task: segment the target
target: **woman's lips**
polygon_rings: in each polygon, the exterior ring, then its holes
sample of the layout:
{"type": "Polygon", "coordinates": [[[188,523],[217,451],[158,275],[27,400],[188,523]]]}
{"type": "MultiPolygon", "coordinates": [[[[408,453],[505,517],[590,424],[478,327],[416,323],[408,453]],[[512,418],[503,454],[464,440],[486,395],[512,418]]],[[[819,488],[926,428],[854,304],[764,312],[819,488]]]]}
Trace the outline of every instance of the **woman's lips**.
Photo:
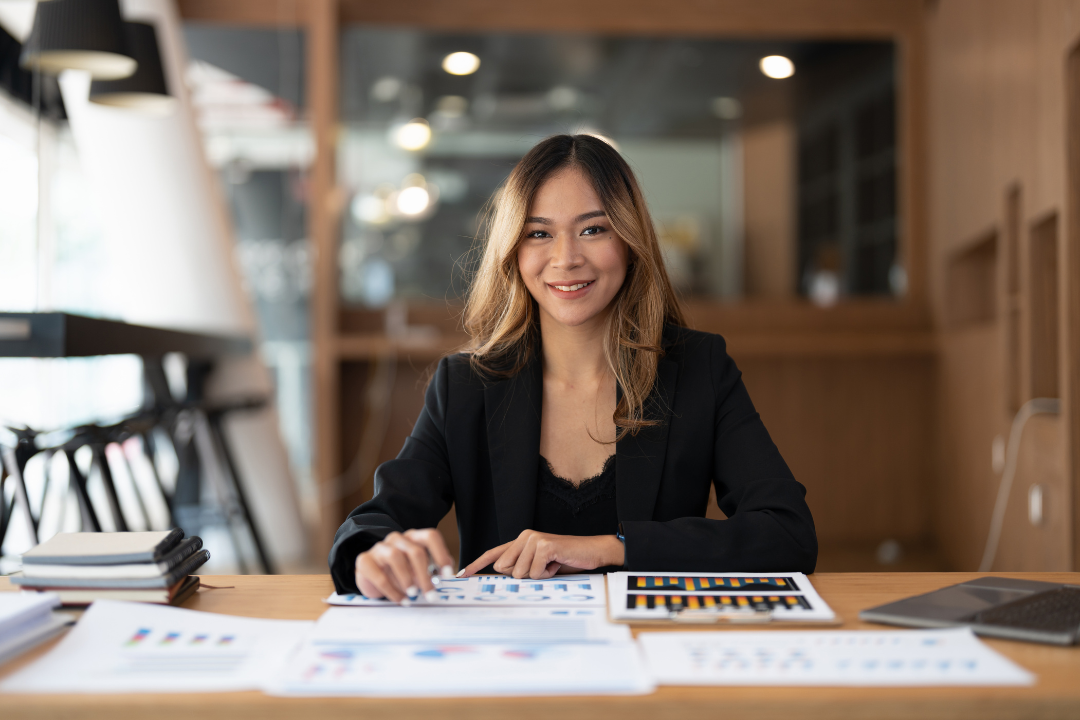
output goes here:
{"type": "Polygon", "coordinates": [[[572,299],[586,294],[591,286],[596,281],[586,281],[564,284],[547,283],[555,296],[564,299],[572,299]]]}

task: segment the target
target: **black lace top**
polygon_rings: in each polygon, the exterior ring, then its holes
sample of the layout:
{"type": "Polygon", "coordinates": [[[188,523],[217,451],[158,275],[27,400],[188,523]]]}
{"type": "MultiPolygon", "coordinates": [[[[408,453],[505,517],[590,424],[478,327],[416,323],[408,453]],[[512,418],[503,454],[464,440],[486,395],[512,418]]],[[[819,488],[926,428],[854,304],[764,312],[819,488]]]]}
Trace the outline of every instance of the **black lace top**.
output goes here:
{"type": "Polygon", "coordinates": [[[533,529],[540,532],[564,535],[588,536],[597,535],[613,535],[617,533],[619,523],[616,505],[616,479],[615,454],[608,458],[599,474],[585,480],[577,486],[555,474],[547,460],[540,455],[536,502],[533,529]]]}

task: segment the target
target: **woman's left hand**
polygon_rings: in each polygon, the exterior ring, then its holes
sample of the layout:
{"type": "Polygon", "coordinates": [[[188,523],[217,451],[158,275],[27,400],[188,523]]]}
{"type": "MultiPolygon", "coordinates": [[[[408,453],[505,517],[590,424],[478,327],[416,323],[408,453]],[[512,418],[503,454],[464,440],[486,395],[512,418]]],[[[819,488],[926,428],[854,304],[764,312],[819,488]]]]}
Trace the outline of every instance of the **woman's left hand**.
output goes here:
{"type": "Polygon", "coordinates": [[[518,578],[544,579],[552,577],[563,567],[579,570],[589,570],[610,565],[621,566],[625,560],[624,545],[615,535],[595,536],[573,536],[549,534],[526,529],[513,541],[490,549],[465,568],[462,575],[469,576],[490,565],[498,572],[518,578]]]}

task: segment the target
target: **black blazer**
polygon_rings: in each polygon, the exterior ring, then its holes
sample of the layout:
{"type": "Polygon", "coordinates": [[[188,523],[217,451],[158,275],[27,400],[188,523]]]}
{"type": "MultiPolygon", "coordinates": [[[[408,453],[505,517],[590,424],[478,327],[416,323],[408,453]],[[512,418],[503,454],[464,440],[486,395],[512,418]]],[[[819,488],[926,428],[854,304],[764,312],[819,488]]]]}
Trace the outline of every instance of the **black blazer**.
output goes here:
{"type": "MultiPolygon", "coordinates": [[[[649,406],[665,415],[665,422],[618,441],[616,448],[616,503],[625,538],[627,568],[648,571],[814,571],[817,554],[816,533],[803,486],[794,479],[755,410],[722,336],[668,326],[664,333],[665,354],[659,362],[657,381],[649,406]],[[705,519],[711,483],[716,485],[718,503],[727,520],[705,519]]],[[[539,455],[542,378],[541,360],[536,352],[527,367],[510,379],[488,380],[474,373],[465,354],[442,358],[426,393],[425,406],[398,456],[375,470],[375,497],[354,510],[339,529],[328,559],[337,591],[355,593],[354,558],[393,531],[434,526],[456,505],[462,567],[490,548],[512,540],[533,523],[539,455]]]]}

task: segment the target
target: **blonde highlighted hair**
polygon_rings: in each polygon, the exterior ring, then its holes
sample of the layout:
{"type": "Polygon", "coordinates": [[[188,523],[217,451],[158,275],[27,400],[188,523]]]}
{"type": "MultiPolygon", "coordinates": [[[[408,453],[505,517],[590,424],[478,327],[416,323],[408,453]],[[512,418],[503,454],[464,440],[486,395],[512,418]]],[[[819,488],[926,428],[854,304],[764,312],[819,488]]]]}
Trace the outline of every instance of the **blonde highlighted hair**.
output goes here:
{"type": "Polygon", "coordinates": [[[664,324],[686,325],[663,262],[656,232],[639,186],[629,165],[611,145],[590,135],[556,135],[538,143],[520,161],[490,201],[480,236],[483,246],[479,264],[467,295],[463,324],[472,339],[466,348],[475,370],[489,376],[508,377],[521,371],[541,345],[537,306],[520,275],[517,257],[529,208],[540,186],[555,173],[570,168],[579,169],[591,182],[617,235],[626,243],[630,251],[627,277],[612,302],[607,324],[606,351],[609,367],[622,392],[613,417],[618,430],[617,440],[662,421],[645,406],[655,384],[658,362],[663,353],[662,336],[664,324]]]}

